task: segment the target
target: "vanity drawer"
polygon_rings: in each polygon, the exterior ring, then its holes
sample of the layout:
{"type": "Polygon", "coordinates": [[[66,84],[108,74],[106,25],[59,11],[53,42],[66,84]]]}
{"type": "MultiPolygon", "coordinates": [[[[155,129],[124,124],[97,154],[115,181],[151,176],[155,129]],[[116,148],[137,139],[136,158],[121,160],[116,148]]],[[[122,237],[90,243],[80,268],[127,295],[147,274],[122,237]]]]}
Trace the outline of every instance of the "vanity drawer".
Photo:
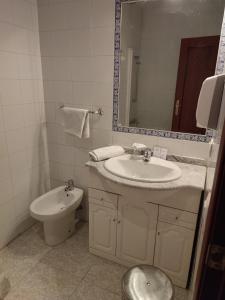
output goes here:
{"type": "Polygon", "coordinates": [[[189,229],[195,230],[195,228],[197,220],[197,214],[191,213],[184,211],[176,209],[160,206],[159,207],[159,221],[161,221],[165,222],[179,226],[185,227],[189,229]]]}
{"type": "Polygon", "coordinates": [[[117,207],[118,199],[118,195],[116,194],[111,193],[95,189],[89,188],[88,190],[89,202],[107,207],[113,208],[117,207]]]}

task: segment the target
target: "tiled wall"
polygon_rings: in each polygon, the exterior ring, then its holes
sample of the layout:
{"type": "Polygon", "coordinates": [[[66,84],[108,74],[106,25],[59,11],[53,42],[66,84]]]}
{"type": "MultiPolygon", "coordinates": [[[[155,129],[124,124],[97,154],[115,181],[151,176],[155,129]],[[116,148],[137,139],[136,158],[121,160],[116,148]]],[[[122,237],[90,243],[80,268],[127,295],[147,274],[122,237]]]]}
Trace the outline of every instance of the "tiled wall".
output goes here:
{"type": "Polygon", "coordinates": [[[48,134],[51,177],[53,186],[69,178],[74,178],[76,185],[85,188],[88,186],[88,171],[84,164],[88,159],[88,151],[93,148],[111,144],[112,140],[112,100],[113,78],[113,45],[114,23],[114,0],[92,0],[60,1],[53,0],[47,1],[39,1],[39,17],[40,35],[46,109],[48,134]],[[62,103],[66,105],[92,109],[102,108],[104,112],[104,117],[93,116],[91,127],[91,138],[87,140],[81,140],[68,135],[64,133],[59,121],[59,113],[58,106],[62,103]]]}
{"type": "Polygon", "coordinates": [[[45,191],[46,186],[48,182],[48,173],[45,131],[43,123],[44,117],[43,89],[39,41],[37,7],[35,1],[17,0],[1,0],[0,3],[0,248],[4,246],[12,237],[29,224],[29,203],[41,193],[45,191]]]}
{"type": "Polygon", "coordinates": [[[74,178],[76,185],[86,189],[90,180],[88,171],[84,164],[88,159],[88,151],[93,148],[111,144],[131,145],[133,141],[143,142],[150,146],[155,144],[167,147],[170,153],[198,157],[208,158],[209,144],[159,138],[137,135],[112,132],[112,98],[114,31],[114,0],[78,0],[74,1],[58,0],[39,0],[39,19],[44,86],[47,119],[50,165],[52,186],[56,185],[69,178],[74,178]],[[93,116],[91,128],[91,138],[87,140],[81,140],[65,134],[60,124],[58,107],[61,103],[78,107],[94,109],[100,107],[104,109],[104,117],[93,116]]]}

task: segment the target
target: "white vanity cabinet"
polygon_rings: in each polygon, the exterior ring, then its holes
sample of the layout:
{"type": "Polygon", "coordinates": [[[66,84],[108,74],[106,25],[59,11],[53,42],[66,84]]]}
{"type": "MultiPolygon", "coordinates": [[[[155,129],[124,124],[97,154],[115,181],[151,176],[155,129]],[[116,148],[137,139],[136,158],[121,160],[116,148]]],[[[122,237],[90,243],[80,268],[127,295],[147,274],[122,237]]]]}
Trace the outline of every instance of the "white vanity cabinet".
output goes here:
{"type": "Polygon", "coordinates": [[[89,244],[91,248],[98,250],[110,255],[115,255],[116,249],[116,242],[117,220],[117,200],[118,196],[114,194],[104,192],[92,189],[93,190],[89,190],[89,226],[90,230],[89,235],[89,244]]]}
{"type": "Polygon", "coordinates": [[[163,270],[170,276],[174,283],[182,287],[186,287],[191,259],[194,239],[195,233],[195,228],[197,220],[197,215],[192,213],[187,212],[175,209],[159,206],[159,214],[157,226],[156,243],[155,247],[154,264],[156,266],[163,270]]]}
{"type": "Polygon", "coordinates": [[[194,231],[181,227],[173,225],[167,223],[159,222],[157,226],[157,231],[155,251],[154,260],[154,265],[165,271],[170,277],[173,281],[173,283],[179,285],[177,286],[186,287],[187,282],[189,270],[192,251],[194,236],[194,231]]]}
{"type": "Polygon", "coordinates": [[[146,203],[139,205],[132,204],[127,200],[123,199],[123,197],[120,197],[118,207],[118,218],[117,235],[117,239],[116,256],[121,260],[129,262],[133,264],[153,264],[154,252],[155,238],[157,221],[158,211],[158,206],[150,203],[146,203]]]}
{"type": "Polygon", "coordinates": [[[133,199],[112,193],[89,188],[89,225],[90,229],[89,240],[89,246],[90,252],[128,266],[139,264],[145,264],[154,265],[165,271],[170,277],[175,285],[182,287],[186,287],[189,273],[191,259],[197,219],[197,214],[153,203],[149,201],[140,201],[140,199],[133,199]]]}

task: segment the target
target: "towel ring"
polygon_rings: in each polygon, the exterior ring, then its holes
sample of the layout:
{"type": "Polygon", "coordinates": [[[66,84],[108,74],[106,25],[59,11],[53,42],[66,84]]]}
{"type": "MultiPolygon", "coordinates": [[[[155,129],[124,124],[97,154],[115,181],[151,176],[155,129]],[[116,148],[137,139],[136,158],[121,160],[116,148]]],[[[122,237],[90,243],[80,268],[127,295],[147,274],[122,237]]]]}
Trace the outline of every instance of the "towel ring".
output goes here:
{"type": "MultiPolygon", "coordinates": [[[[101,116],[104,114],[102,108],[99,108],[99,109],[95,111],[89,110],[88,112],[89,114],[93,114],[101,116]]],[[[65,105],[61,105],[60,107],[59,105],[59,109],[61,109],[65,107],[65,105]]]]}

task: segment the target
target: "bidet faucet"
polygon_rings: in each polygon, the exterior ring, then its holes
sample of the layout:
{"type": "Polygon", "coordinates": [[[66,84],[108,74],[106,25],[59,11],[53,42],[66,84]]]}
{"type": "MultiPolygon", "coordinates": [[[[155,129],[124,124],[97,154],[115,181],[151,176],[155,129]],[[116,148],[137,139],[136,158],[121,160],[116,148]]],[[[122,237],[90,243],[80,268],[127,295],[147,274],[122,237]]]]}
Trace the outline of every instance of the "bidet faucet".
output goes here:
{"type": "Polygon", "coordinates": [[[151,149],[148,148],[144,150],[143,159],[145,162],[149,162],[152,156],[152,154],[153,154],[151,149]]]}
{"type": "Polygon", "coordinates": [[[72,191],[75,187],[73,179],[69,179],[69,180],[65,182],[65,190],[64,188],[65,192],[72,191]]]}

